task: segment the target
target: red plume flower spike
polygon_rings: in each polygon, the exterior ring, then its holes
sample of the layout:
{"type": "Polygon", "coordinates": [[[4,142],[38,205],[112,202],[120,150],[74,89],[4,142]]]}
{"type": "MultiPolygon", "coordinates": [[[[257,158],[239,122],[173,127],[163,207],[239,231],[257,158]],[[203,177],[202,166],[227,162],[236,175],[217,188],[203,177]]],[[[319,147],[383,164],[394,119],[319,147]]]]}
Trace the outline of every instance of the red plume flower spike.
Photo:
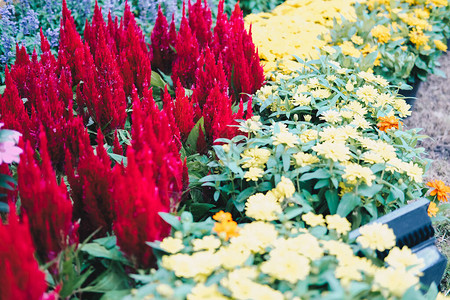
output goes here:
{"type": "Polygon", "coordinates": [[[176,92],[176,97],[174,107],[174,117],[180,131],[181,141],[185,143],[191,131],[195,125],[193,121],[194,119],[194,110],[192,104],[189,99],[185,94],[185,91],[180,82],[178,80],[177,84],[175,94],[176,92]]]}
{"type": "MultiPolygon", "coordinates": [[[[84,240],[96,230],[101,229],[96,233],[95,237],[103,237],[112,232],[112,226],[113,220],[111,190],[112,188],[112,177],[111,162],[103,145],[103,136],[100,130],[97,131],[97,141],[96,156],[90,144],[83,144],[83,140],[80,137],[79,142],[81,151],[76,172],[73,168],[71,162],[71,155],[67,152],[67,173],[68,179],[71,189],[71,197],[74,203],[73,220],[81,219],[79,230],[80,239],[84,240]]],[[[87,132],[84,132],[84,140],[89,138],[87,132]]]]}
{"type": "Polygon", "coordinates": [[[30,226],[30,231],[37,250],[37,255],[42,262],[48,262],[52,260],[64,249],[69,245],[78,243],[77,226],[72,223],[72,205],[67,192],[66,186],[62,183],[58,185],[56,179],[47,150],[47,140],[45,135],[42,130],[40,134],[41,154],[42,164],[39,166],[34,157],[34,151],[28,142],[26,145],[24,151],[21,157],[21,161],[18,167],[18,187],[23,211],[29,216],[30,226]]]}
{"type": "Polygon", "coordinates": [[[8,300],[12,299],[21,300],[28,300],[26,299],[36,300],[41,299],[47,288],[45,274],[39,269],[39,265],[34,256],[35,250],[29,230],[28,219],[26,215],[22,215],[22,223],[20,223],[15,211],[15,207],[12,203],[9,205],[10,211],[6,226],[0,221],[0,278],[2,278],[2,286],[0,296],[0,300],[8,300]]]}
{"type": "Polygon", "coordinates": [[[194,35],[196,36],[200,49],[202,49],[210,44],[212,39],[212,35],[211,26],[212,24],[211,11],[206,0],[205,0],[202,6],[202,0],[198,0],[195,4],[191,5],[191,1],[189,0],[188,5],[189,25],[194,35]]]}
{"type": "Polygon", "coordinates": [[[170,28],[170,29],[166,18],[163,13],[159,5],[158,11],[158,15],[156,19],[154,28],[151,35],[151,44],[153,51],[152,68],[161,70],[164,74],[170,74],[173,62],[176,56],[175,52],[173,49],[175,46],[176,33],[175,29],[175,25],[173,19],[170,28]]]}

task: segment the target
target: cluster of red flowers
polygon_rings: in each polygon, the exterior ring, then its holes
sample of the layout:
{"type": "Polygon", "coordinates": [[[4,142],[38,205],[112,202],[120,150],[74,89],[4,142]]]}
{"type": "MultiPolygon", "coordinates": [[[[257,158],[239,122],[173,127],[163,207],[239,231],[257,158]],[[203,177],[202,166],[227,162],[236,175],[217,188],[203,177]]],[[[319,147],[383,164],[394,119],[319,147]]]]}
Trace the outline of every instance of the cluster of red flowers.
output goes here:
{"type": "Polygon", "coordinates": [[[0,278],[2,278],[2,285],[0,295],[0,300],[19,299],[41,299],[47,288],[45,279],[45,275],[39,268],[39,266],[34,256],[35,249],[33,245],[29,230],[28,219],[24,216],[21,224],[15,212],[15,207],[11,203],[10,208],[10,212],[7,225],[3,225],[0,221],[0,278]]]}
{"type": "MultiPolygon", "coordinates": [[[[220,2],[216,25],[212,31],[211,12],[206,3],[199,0],[193,4],[189,3],[187,18],[184,11],[179,31],[175,31],[173,20],[170,26],[160,10],[152,34],[153,66],[163,72],[172,74],[172,80],[177,87],[174,105],[175,116],[183,143],[194,126],[203,116],[205,132],[200,132],[198,144],[205,145],[211,144],[216,138],[231,138],[238,133],[236,127],[229,127],[238,119],[248,118],[252,116],[251,98],[246,94],[253,94],[261,87],[264,81],[263,69],[250,34],[244,27],[243,13],[237,4],[229,20],[223,9],[223,1],[220,2]],[[192,90],[192,95],[189,100],[184,93],[182,87],[192,90]],[[239,104],[239,111],[234,114],[232,108],[233,104],[239,104]],[[248,101],[245,114],[243,102],[248,101]]],[[[206,147],[199,146],[200,151],[206,147]]]]}
{"type": "MultiPolygon", "coordinates": [[[[211,12],[205,1],[187,5],[189,18],[184,15],[178,33],[173,22],[169,25],[160,9],[152,37],[152,46],[147,45],[128,5],[120,22],[109,15],[106,23],[100,9],[96,4],[92,23],[85,22],[84,41],[77,31],[71,13],[63,0],[59,50],[57,58],[51,53],[48,41],[41,32],[41,57],[34,51],[31,56],[18,45],[16,63],[6,73],[6,89],[0,97],[0,114],[6,128],[17,130],[23,134],[21,145],[24,149],[18,169],[18,190],[20,195],[23,224],[19,223],[13,211],[10,215],[10,226],[0,225],[0,238],[6,247],[0,246],[0,275],[10,281],[7,286],[31,287],[7,290],[7,298],[40,298],[27,293],[44,294],[46,287],[44,277],[33,257],[35,251],[39,261],[45,263],[53,260],[68,246],[77,244],[96,231],[95,237],[102,237],[114,232],[121,249],[138,268],[151,266],[154,260],[151,249],[144,242],[160,240],[169,234],[170,228],[157,213],[175,211],[188,187],[187,162],[180,159],[180,151],[195,124],[203,120],[196,147],[201,152],[205,152],[217,137],[231,138],[237,134],[234,120],[250,117],[252,112],[250,95],[259,89],[265,78],[250,34],[245,30],[242,14],[238,5],[230,19],[223,11],[223,0],[220,4],[216,26],[212,28],[211,12]],[[175,96],[169,94],[167,86],[162,93],[163,110],[158,108],[149,89],[152,77],[152,68],[173,77],[175,96]],[[117,137],[117,130],[124,129],[128,117],[127,108],[133,106],[131,118],[131,146],[124,150],[117,137]],[[126,155],[126,162],[113,167],[104,144],[112,145],[114,154],[126,155]],[[66,174],[70,189],[56,180],[66,174]],[[97,130],[96,139],[89,135],[87,128],[93,133],[97,130]],[[29,279],[33,277],[33,282],[21,282],[29,279]],[[193,90],[189,96],[185,89],[193,90]],[[97,146],[90,145],[96,140],[97,146]]],[[[58,267],[54,266],[50,271],[57,273],[58,267]]]]}

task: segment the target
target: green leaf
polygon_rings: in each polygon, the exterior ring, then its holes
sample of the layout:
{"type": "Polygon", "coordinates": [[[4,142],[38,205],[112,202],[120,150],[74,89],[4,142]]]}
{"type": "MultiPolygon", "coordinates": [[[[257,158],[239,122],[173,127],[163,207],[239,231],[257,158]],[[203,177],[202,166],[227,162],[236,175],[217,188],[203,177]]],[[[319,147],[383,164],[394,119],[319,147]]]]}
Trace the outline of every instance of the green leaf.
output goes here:
{"type": "Polygon", "coordinates": [[[327,171],[323,169],[319,169],[311,173],[307,173],[301,176],[299,180],[302,181],[307,181],[313,179],[323,179],[331,177],[328,171],[327,171]]]}
{"type": "Polygon", "coordinates": [[[6,88],[6,85],[1,85],[0,88],[0,93],[2,96],[6,88]]]}
{"type": "Polygon", "coordinates": [[[163,220],[172,226],[175,230],[180,231],[181,229],[181,223],[178,217],[169,213],[164,213],[160,212],[159,214],[163,220]]]}
{"type": "Polygon", "coordinates": [[[3,213],[9,213],[9,207],[7,203],[1,202],[0,203],[0,212],[3,213]]]}
{"type": "Polygon", "coordinates": [[[131,290],[121,290],[117,291],[109,291],[104,294],[100,299],[101,300],[120,300],[124,298],[125,296],[130,295],[131,290]]]}
{"type": "Polygon", "coordinates": [[[342,197],[337,209],[337,214],[338,214],[343,217],[345,217],[357,207],[361,202],[360,197],[357,195],[353,193],[347,193],[342,197]]]}
{"type": "Polygon", "coordinates": [[[199,137],[200,127],[202,130],[204,134],[205,132],[204,123],[204,119],[203,117],[198,120],[198,121],[189,134],[188,139],[187,137],[186,145],[188,153],[196,153],[197,151],[197,142],[199,137]]]}
{"type": "Polygon", "coordinates": [[[118,261],[126,263],[128,263],[128,262],[117,248],[108,249],[101,245],[96,243],[89,243],[82,246],[81,251],[85,252],[94,257],[104,258],[109,259],[114,261],[118,261]]]}
{"type": "Polygon", "coordinates": [[[328,205],[329,211],[330,209],[330,214],[336,214],[338,205],[339,203],[338,191],[336,190],[327,190],[325,193],[325,197],[328,205]]]}
{"type": "Polygon", "coordinates": [[[363,196],[366,197],[371,198],[380,191],[385,186],[377,184],[373,184],[370,186],[369,186],[366,184],[362,184],[358,186],[358,193],[363,196]]]}
{"type": "Polygon", "coordinates": [[[111,159],[120,164],[123,163],[124,166],[127,166],[127,157],[113,153],[108,153],[108,155],[111,159]]]}
{"type": "Polygon", "coordinates": [[[166,83],[162,78],[158,72],[152,71],[151,76],[151,85],[159,88],[164,89],[166,83]]]}
{"type": "Polygon", "coordinates": [[[289,220],[295,218],[303,213],[305,209],[301,207],[295,207],[291,208],[289,207],[285,209],[284,215],[287,220],[289,220]]]}

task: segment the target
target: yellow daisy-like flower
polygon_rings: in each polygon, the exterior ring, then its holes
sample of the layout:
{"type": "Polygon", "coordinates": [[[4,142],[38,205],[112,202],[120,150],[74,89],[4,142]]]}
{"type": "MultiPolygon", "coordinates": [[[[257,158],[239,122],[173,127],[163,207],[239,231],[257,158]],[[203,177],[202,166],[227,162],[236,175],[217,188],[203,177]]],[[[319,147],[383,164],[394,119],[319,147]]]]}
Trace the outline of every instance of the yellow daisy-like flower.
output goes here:
{"type": "Polygon", "coordinates": [[[437,206],[434,202],[430,202],[427,212],[429,217],[435,217],[438,212],[439,212],[439,208],[437,206]]]}
{"type": "Polygon", "coordinates": [[[241,156],[244,161],[242,165],[242,168],[259,167],[263,167],[267,162],[271,154],[270,150],[264,149],[260,149],[256,147],[255,148],[251,148],[244,151],[241,155],[241,156]]]}
{"type": "Polygon", "coordinates": [[[207,286],[202,283],[200,283],[193,287],[190,294],[187,295],[187,300],[223,300],[230,299],[226,297],[222,295],[222,294],[218,289],[218,288],[217,284],[213,284],[209,286],[207,286]]]}
{"type": "Polygon", "coordinates": [[[321,117],[320,118],[320,119],[325,121],[326,122],[334,124],[335,123],[342,121],[342,118],[339,112],[335,110],[328,110],[324,112],[323,112],[321,117]]]}
{"type": "Polygon", "coordinates": [[[283,176],[282,176],[280,181],[276,186],[274,190],[273,188],[270,192],[280,201],[286,198],[289,198],[293,196],[295,192],[295,187],[293,183],[290,179],[283,176]]]}
{"type": "Polygon", "coordinates": [[[351,229],[351,225],[349,221],[345,218],[342,217],[338,215],[327,215],[326,217],[326,221],[328,225],[327,227],[330,229],[334,229],[335,230],[340,234],[347,234],[351,229]]]}
{"type": "Polygon", "coordinates": [[[376,178],[371,169],[367,167],[364,167],[360,165],[355,163],[352,163],[345,166],[344,174],[342,176],[349,184],[353,184],[354,185],[358,184],[358,181],[361,180],[365,182],[368,186],[372,186],[372,181],[376,178]]]}
{"type": "Polygon", "coordinates": [[[165,237],[162,242],[161,240],[160,246],[163,250],[167,252],[172,254],[176,253],[180,251],[184,248],[183,241],[179,239],[171,237],[165,237]]]}
{"type": "Polygon", "coordinates": [[[390,249],[395,246],[396,240],[393,230],[389,228],[386,224],[376,223],[371,223],[360,228],[359,231],[361,235],[357,238],[357,242],[364,248],[369,248],[374,250],[383,251],[387,249],[390,249]]]}
{"type": "Polygon", "coordinates": [[[428,0],[436,6],[439,7],[444,7],[448,6],[448,0],[428,0]]]}
{"type": "Polygon", "coordinates": [[[293,251],[285,250],[287,251],[277,251],[272,255],[271,253],[270,259],[266,261],[261,264],[261,271],[277,279],[281,280],[285,280],[291,283],[296,283],[300,280],[304,280],[308,276],[310,269],[309,260],[304,256],[297,253],[293,251]]]}
{"type": "Polygon", "coordinates": [[[383,25],[376,25],[371,31],[372,36],[376,38],[377,38],[378,42],[383,44],[388,42],[391,38],[390,29],[387,27],[383,25]]]}
{"type": "Polygon", "coordinates": [[[326,158],[331,159],[336,162],[338,161],[345,162],[343,161],[348,161],[350,158],[350,150],[345,144],[341,143],[337,143],[329,141],[325,142],[312,147],[312,149],[318,153],[320,155],[325,157],[326,158]]]}
{"type": "Polygon", "coordinates": [[[402,250],[401,248],[395,247],[389,251],[389,255],[385,258],[385,262],[386,262],[392,267],[397,268],[401,268],[405,269],[414,265],[414,269],[409,268],[409,271],[417,275],[419,275],[421,267],[424,267],[424,263],[423,259],[419,259],[407,246],[403,246],[402,250]]]}
{"type": "Polygon", "coordinates": [[[302,167],[316,163],[320,162],[319,158],[311,154],[302,152],[299,152],[295,154],[294,153],[293,157],[295,160],[297,166],[302,167]]]}
{"type": "Polygon", "coordinates": [[[429,40],[429,36],[425,35],[422,30],[414,28],[413,28],[409,34],[410,41],[414,44],[415,44],[417,49],[419,49],[421,45],[422,46],[427,44],[429,40]]]}
{"type": "Polygon", "coordinates": [[[299,136],[302,143],[307,143],[311,141],[316,140],[318,137],[318,131],[313,129],[309,129],[305,131],[299,136]]]}
{"type": "Polygon", "coordinates": [[[194,251],[198,251],[205,250],[211,251],[216,249],[220,247],[221,243],[220,239],[216,238],[217,237],[210,235],[212,236],[206,236],[201,239],[194,239],[192,242],[194,251]]]}
{"type": "Polygon", "coordinates": [[[307,212],[309,213],[302,215],[302,220],[308,225],[312,227],[319,226],[325,226],[325,219],[324,219],[322,214],[317,215],[311,212],[307,212]]]}
{"type": "Polygon", "coordinates": [[[361,37],[356,34],[352,36],[351,40],[354,44],[358,45],[362,45],[364,42],[364,41],[361,37]]]}
{"type": "Polygon", "coordinates": [[[311,101],[311,97],[304,94],[295,94],[292,99],[291,103],[295,106],[306,106],[310,105],[311,101]]]}
{"type": "Polygon", "coordinates": [[[353,57],[358,58],[361,56],[361,52],[357,49],[355,48],[354,44],[350,41],[344,41],[340,46],[344,55],[352,56],[353,57]]]}
{"type": "Polygon", "coordinates": [[[314,98],[325,99],[329,98],[331,95],[331,94],[330,90],[324,88],[321,88],[313,90],[312,89],[311,93],[314,98]]]}
{"type": "Polygon", "coordinates": [[[381,291],[381,293],[387,296],[388,292],[392,293],[393,295],[398,297],[402,297],[406,291],[408,289],[419,282],[419,278],[411,273],[403,269],[385,268],[381,268],[376,271],[374,281],[374,288],[381,291]]]}
{"type": "Polygon", "coordinates": [[[246,215],[257,220],[266,221],[270,221],[277,220],[278,216],[282,211],[280,204],[275,197],[270,194],[265,195],[261,193],[256,193],[258,194],[253,195],[247,199],[246,206],[246,215]]]}
{"type": "Polygon", "coordinates": [[[286,145],[286,147],[292,148],[299,144],[299,141],[297,136],[289,132],[279,132],[281,133],[277,133],[273,138],[273,145],[277,146],[278,145],[282,144],[286,145]]]}
{"type": "Polygon", "coordinates": [[[433,41],[437,49],[444,52],[447,51],[447,45],[441,41],[439,40],[435,40],[433,41]]]}
{"type": "Polygon", "coordinates": [[[250,167],[248,171],[244,174],[244,179],[245,177],[246,181],[258,181],[264,174],[264,170],[260,168],[250,167]]]}

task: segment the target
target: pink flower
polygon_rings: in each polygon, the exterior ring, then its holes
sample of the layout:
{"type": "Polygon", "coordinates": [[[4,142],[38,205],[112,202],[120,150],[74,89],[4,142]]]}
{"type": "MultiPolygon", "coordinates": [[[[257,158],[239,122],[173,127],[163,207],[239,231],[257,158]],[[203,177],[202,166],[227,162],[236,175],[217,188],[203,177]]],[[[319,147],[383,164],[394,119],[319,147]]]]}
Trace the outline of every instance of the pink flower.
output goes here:
{"type": "Polygon", "coordinates": [[[20,159],[19,156],[23,151],[21,148],[17,147],[15,142],[11,141],[6,141],[4,142],[0,142],[0,164],[5,163],[9,164],[13,162],[14,162],[18,163],[20,159]]]}

